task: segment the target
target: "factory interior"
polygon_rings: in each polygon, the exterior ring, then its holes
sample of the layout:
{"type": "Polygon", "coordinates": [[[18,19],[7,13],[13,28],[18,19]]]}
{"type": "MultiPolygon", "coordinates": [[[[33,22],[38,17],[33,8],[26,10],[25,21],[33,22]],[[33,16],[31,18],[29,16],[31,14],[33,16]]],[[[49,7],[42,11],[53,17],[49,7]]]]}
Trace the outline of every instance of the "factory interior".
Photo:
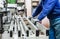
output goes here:
{"type": "Polygon", "coordinates": [[[49,25],[49,20],[46,16],[41,22],[41,23],[38,22],[37,17],[33,18],[32,15],[35,9],[39,4],[41,1],[39,0],[0,0],[0,39],[49,39],[49,35],[48,31],[49,33],[49,29],[50,23],[49,25]]]}

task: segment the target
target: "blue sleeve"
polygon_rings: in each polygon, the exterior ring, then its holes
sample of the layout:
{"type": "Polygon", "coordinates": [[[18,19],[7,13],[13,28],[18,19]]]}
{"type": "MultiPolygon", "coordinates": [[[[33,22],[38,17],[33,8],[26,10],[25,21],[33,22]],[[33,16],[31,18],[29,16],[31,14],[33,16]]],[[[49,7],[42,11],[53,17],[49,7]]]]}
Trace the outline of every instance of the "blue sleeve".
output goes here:
{"type": "Polygon", "coordinates": [[[41,12],[42,8],[42,1],[37,7],[35,11],[33,12],[32,16],[35,17],[36,16],[41,12]]]}
{"type": "Polygon", "coordinates": [[[53,8],[55,6],[56,0],[47,0],[46,4],[44,5],[42,10],[38,17],[38,18],[40,21],[49,14],[49,13],[53,8]]]}

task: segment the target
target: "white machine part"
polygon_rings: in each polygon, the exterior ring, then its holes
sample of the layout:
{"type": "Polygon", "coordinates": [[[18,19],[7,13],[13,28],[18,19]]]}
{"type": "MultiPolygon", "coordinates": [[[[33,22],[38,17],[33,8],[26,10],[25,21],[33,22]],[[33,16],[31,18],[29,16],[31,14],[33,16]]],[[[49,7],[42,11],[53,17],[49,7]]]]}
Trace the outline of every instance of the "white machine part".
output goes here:
{"type": "Polygon", "coordinates": [[[7,7],[16,7],[17,9],[17,4],[8,4],[7,7]]]}
{"type": "Polygon", "coordinates": [[[2,7],[3,9],[4,5],[4,0],[0,0],[0,7],[2,7]]]}
{"type": "Polygon", "coordinates": [[[19,10],[23,9],[19,6],[19,7],[16,8],[19,10]]]}

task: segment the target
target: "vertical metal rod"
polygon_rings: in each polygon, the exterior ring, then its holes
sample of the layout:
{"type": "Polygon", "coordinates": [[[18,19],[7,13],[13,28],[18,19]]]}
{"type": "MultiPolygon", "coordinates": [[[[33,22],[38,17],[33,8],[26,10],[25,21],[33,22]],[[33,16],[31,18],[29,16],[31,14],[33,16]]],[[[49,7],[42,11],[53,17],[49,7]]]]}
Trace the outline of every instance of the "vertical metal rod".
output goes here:
{"type": "Polygon", "coordinates": [[[0,39],[2,39],[3,27],[3,22],[2,18],[3,14],[1,12],[0,14],[0,39]]]}

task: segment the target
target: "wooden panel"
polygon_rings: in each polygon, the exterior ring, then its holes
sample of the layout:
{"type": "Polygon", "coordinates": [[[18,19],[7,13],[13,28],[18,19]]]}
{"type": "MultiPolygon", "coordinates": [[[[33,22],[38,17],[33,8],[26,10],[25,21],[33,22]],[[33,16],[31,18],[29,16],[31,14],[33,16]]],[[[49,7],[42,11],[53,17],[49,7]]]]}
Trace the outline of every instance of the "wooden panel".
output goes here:
{"type": "Polygon", "coordinates": [[[27,15],[28,17],[32,15],[31,13],[32,11],[32,3],[31,5],[32,1],[30,0],[25,0],[25,4],[27,12],[27,15]]]}

